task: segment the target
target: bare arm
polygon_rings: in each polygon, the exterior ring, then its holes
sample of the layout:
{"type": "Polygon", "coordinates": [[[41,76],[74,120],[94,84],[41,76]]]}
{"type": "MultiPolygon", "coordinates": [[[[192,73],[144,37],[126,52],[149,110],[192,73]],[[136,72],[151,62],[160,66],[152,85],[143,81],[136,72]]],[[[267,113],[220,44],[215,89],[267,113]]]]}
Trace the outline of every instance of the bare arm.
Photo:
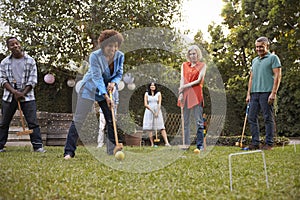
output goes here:
{"type": "Polygon", "coordinates": [[[4,84],[4,88],[5,88],[11,92],[14,96],[14,97],[17,101],[21,99],[25,98],[26,94],[32,89],[32,86],[31,85],[27,85],[23,91],[19,91],[15,89],[7,82],[4,84]]]}
{"type": "Polygon", "coordinates": [[[148,104],[148,98],[147,93],[145,93],[144,98],[144,105],[146,108],[147,109],[151,111],[153,114],[154,112],[148,104]]]}
{"type": "Polygon", "coordinates": [[[156,118],[157,117],[161,107],[162,97],[162,95],[159,91],[160,95],[158,97],[158,103],[157,112],[155,114],[156,118]]]}
{"type": "Polygon", "coordinates": [[[187,84],[185,84],[181,86],[182,90],[184,90],[186,88],[191,87],[195,85],[198,85],[204,77],[205,75],[206,69],[206,65],[204,65],[204,66],[199,74],[198,79],[194,81],[187,84]]]}
{"type": "Polygon", "coordinates": [[[274,68],[273,71],[274,77],[274,81],[272,91],[268,99],[268,103],[271,104],[273,103],[276,97],[277,91],[278,91],[281,80],[281,68],[274,68]]]}
{"type": "Polygon", "coordinates": [[[250,75],[248,84],[248,88],[246,100],[246,103],[249,103],[250,101],[250,96],[252,84],[252,72],[250,72],[250,75]]]}
{"type": "Polygon", "coordinates": [[[182,93],[183,91],[182,86],[183,88],[184,82],[183,69],[183,63],[181,66],[181,77],[180,82],[179,93],[182,93]]]}

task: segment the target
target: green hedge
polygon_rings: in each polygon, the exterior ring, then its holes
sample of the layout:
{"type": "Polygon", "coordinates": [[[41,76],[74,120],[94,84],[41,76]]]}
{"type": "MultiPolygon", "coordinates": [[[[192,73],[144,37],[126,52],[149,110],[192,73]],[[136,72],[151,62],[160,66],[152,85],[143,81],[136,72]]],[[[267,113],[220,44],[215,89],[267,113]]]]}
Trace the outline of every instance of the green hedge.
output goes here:
{"type": "MultiPolygon", "coordinates": [[[[233,136],[227,137],[229,136],[212,137],[208,136],[207,139],[207,144],[214,144],[222,146],[235,146],[236,142],[240,142],[241,137],[239,136],[233,136]]],[[[274,146],[281,146],[286,145],[290,143],[290,141],[288,138],[284,137],[274,137],[274,146]]],[[[246,146],[251,144],[251,136],[245,136],[243,140],[243,145],[245,145],[246,146]]],[[[260,137],[260,142],[261,144],[265,144],[265,137],[260,137]]]]}

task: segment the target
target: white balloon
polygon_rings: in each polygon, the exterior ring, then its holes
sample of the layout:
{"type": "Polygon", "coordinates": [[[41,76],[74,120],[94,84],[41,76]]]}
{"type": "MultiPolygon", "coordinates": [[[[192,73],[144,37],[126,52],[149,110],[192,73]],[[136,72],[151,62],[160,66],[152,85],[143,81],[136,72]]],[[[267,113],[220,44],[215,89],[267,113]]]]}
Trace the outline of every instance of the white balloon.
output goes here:
{"type": "Polygon", "coordinates": [[[127,85],[128,89],[130,90],[134,90],[136,86],[135,85],[134,83],[131,83],[127,85]]]}
{"type": "Polygon", "coordinates": [[[125,85],[123,81],[120,81],[118,85],[118,91],[120,91],[124,89],[125,85]]]}
{"type": "Polygon", "coordinates": [[[69,87],[74,87],[76,83],[74,79],[68,79],[67,84],[69,87]]]}
{"type": "Polygon", "coordinates": [[[75,90],[78,94],[80,90],[82,85],[81,84],[82,80],[81,80],[77,82],[75,88],[75,90]]]}

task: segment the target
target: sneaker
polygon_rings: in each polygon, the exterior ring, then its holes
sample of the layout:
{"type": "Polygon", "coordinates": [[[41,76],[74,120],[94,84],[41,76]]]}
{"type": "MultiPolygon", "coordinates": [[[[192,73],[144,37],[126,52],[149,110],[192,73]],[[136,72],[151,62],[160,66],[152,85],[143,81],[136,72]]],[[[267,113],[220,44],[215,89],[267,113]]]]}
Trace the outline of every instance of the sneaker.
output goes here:
{"type": "Polygon", "coordinates": [[[64,159],[67,160],[72,159],[71,155],[68,154],[64,156],[64,159]]]}
{"type": "Polygon", "coordinates": [[[41,148],[35,149],[34,152],[43,153],[47,152],[46,151],[42,146],[41,148]]]}
{"type": "Polygon", "coordinates": [[[101,143],[97,145],[97,148],[101,148],[105,145],[102,143],[101,143]]]}
{"type": "Polygon", "coordinates": [[[263,146],[262,149],[263,150],[272,150],[273,147],[270,145],[267,144],[263,146]]]}
{"type": "Polygon", "coordinates": [[[0,149],[0,154],[2,152],[6,152],[6,150],[4,149],[0,149]]]}
{"type": "Polygon", "coordinates": [[[164,145],[167,147],[171,147],[172,146],[168,143],[164,145]]]}
{"type": "Polygon", "coordinates": [[[260,145],[254,145],[250,144],[248,148],[250,150],[256,150],[260,149],[259,146],[260,145]]]}

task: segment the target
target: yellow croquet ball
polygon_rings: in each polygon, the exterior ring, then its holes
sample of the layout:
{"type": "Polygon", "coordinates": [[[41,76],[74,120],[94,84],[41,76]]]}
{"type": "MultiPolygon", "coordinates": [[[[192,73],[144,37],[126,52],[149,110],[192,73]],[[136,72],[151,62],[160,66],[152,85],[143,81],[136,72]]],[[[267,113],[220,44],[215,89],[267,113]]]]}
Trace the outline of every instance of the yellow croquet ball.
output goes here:
{"type": "Polygon", "coordinates": [[[125,156],[125,155],[122,151],[118,151],[117,153],[116,151],[115,158],[120,161],[123,160],[124,160],[125,156]]]}
{"type": "Polygon", "coordinates": [[[200,154],[200,150],[196,148],[195,150],[194,148],[194,153],[196,154],[200,154]]]}
{"type": "Polygon", "coordinates": [[[237,142],[236,141],[235,146],[240,146],[239,142],[237,142]]]}

